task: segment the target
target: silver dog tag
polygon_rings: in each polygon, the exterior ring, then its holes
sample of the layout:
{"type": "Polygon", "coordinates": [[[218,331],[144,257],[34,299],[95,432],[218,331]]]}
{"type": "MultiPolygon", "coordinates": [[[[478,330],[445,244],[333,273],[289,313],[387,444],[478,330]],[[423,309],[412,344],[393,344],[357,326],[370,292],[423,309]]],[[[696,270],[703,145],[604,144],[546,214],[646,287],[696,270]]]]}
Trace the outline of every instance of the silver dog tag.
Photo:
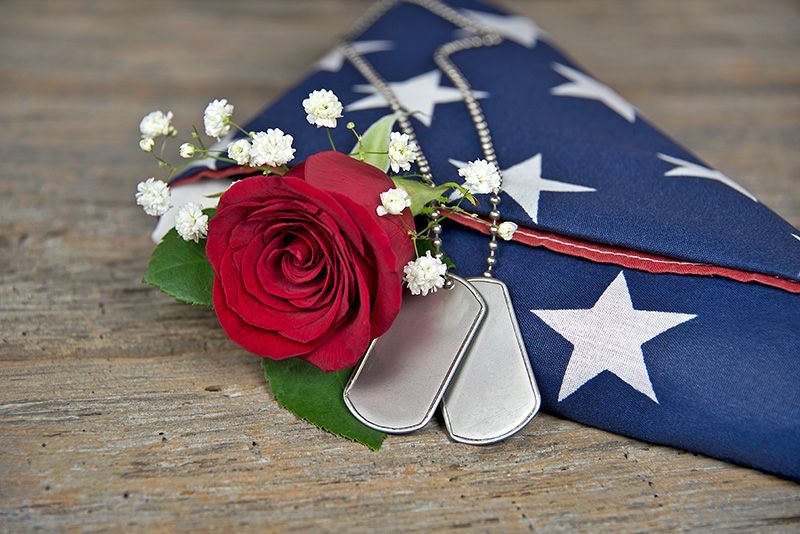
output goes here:
{"type": "Polygon", "coordinates": [[[540,405],[540,396],[530,364],[506,285],[498,279],[481,277],[467,279],[482,295],[488,306],[486,317],[445,395],[442,405],[443,418],[449,434],[455,441],[476,445],[493,443],[505,439],[525,427],[538,412],[540,405]]]}
{"type": "Polygon", "coordinates": [[[354,416],[368,426],[387,433],[408,433],[421,428],[429,422],[456,370],[484,318],[486,306],[483,298],[470,284],[460,277],[449,275],[454,282],[453,287],[425,296],[405,295],[400,312],[388,332],[372,342],[344,391],[344,401],[354,416]]]}

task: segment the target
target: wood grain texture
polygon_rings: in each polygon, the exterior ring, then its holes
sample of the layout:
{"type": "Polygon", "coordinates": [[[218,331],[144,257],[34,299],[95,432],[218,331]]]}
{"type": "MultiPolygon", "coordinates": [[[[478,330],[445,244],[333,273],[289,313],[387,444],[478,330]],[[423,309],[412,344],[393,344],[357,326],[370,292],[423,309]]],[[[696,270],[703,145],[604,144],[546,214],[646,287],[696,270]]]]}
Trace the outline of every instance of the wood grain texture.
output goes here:
{"type": "MultiPolygon", "coordinates": [[[[480,448],[451,444],[437,424],[410,436],[390,437],[379,454],[322,432],[278,408],[262,378],[258,360],[227,341],[210,312],[181,305],[139,283],[153,245],[147,239],[153,223],[132,202],[135,183],[155,170],[136,148],[136,123],[145,112],[158,107],[175,111],[179,128],[187,128],[210,98],[224,96],[236,103],[238,117],[248,117],[294,81],[332,45],[366,3],[362,1],[110,2],[5,0],[0,25],[0,382],[0,530],[205,529],[439,530],[470,527],[479,531],[745,529],[796,531],[800,522],[800,486],[785,480],[677,450],[645,444],[545,415],[505,444],[480,448]]],[[[800,61],[800,8],[796,1],[702,0],[650,0],[505,1],[505,5],[534,18],[586,67],[609,83],[669,133],[741,183],[795,225],[800,224],[800,61]]]]}

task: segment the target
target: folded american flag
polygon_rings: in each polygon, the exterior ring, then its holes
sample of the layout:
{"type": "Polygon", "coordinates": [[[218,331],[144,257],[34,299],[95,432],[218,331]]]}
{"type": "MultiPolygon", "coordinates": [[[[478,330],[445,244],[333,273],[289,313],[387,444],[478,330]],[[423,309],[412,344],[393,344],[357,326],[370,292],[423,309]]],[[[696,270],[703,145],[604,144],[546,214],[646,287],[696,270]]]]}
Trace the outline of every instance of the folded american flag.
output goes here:
{"type": "MultiPolygon", "coordinates": [[[[550,38],[531,21],[470,0],[447,2],[507,39],[499,46],[457,53],[453,59],[475,88],[492,130],[503,178],[503,217],[521,225],[512,242],[501,246],[498,275],[509,287],[546,411],[597,427],[656,443],[671,445],[800,479],[800,288],[800,233],[730,178],[693,155],[646,122],[635,107],[554,47],[550,38]]],[[[390,84],[405,108],[415,112],[415,128],[438,182],[457,180],[457,166],[481,156],[479,143],[459,93],[436,68],[432,56],[437,47],[453,39],[457,28],[420,6],[401,2],[363,31],[352,43],[390,84]]],[[[308,128],[298,110],[311,89],[330,88],[345,102],[347,118],[364,127],[389,112],[386,102],[335,49],[318,63],[315,71],[252,121],[246,129],[280,128],[295,135],[296,161],[328,147],[324,136],[298,134],[308,128]]],[[[483,272],[486,223],[459,216],[444,232],[445,247],[461,275],[474,276],[483,272]]],[[[178,182],[229,175],[224,163],[210,161],[179,178],[178,182]]],[[[341,127],[333,132],[336,145],[349,148],[354,138],[341,127]]],[[[489,205],[484,201],[477,211],[485,216],[489,205]]]]}

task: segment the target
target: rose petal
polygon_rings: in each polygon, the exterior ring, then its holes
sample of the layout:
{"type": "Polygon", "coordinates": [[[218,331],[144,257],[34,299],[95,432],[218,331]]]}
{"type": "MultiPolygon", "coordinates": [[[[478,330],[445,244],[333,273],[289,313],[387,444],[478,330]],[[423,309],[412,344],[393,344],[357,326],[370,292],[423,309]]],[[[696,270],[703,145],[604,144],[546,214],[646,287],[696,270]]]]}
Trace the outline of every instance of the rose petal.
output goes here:
{"type": "Polygon", "coordinates": [[[227,307],[223,288],[218,278],[214,282],[212,294],[214,303],[214,308],[221,326],[226,333],[228,337],[247,350],[258,355],[278,360],[301,355],[307,353],[325,340],[317,340],[312,344],[299,343],[288,339],[272,331],[256,328],[244,321],[227,307]]]}
{"type": "MultiPolygon", "coordinates": [[[[316,366],[324,371],[331,371],[354,366],[363,355],[372,338],[369,324],[370,304],[369,295],[364,291],[359,291],[359,300],[356,307],[357,313],[349,323],[339,326],[325,342],[304,355],[299,357],[304,360],[316,366]]],[[[359,286],[365,285],[365,281],[359,272],[356,273],[359,286]]]]}
{"type": "MultiPolygon", "coordinates": [[[[380,194],[395,186],[392,180],[384,173],[377,168],[336,151],[324,151],[308,157],[302,170],[302,177],[308,183],[322,190],[346,196],[350,200],[363,207],[368,208],[370,215],[388,235],[393,244],[402,248],[402,250],[395,249],[398,269],[403,267],[413,256],[413,246],[406,229],[415,227],[410,210],[405,210],[401,216],[379,217],[373,212],[380,202],[380,194]]],[[[286,175],[293,175],[291,171],[286,175]]]]}
{"type": "Polygon", "coordinates": [[[372,329],[372,337],[378,337],[387,331],[398,314],[402,300],[402,278],[400,267],[411,258],[413,245],[407,234],[402,241],[396,242],[391,241],[390,237],[376,228],[375,218],[363,208],[343,195],[335,194],[340,203],[347,207],[351,215],[356,219],[369,243],[367,249],[372,252],[363,259],[367,265],[359,270],[371,272],[375,278],[372,294],[372,314],[370,318],[372,329]],[[397,261],[396,253],[402,254],[403,262],[397,261]]]}

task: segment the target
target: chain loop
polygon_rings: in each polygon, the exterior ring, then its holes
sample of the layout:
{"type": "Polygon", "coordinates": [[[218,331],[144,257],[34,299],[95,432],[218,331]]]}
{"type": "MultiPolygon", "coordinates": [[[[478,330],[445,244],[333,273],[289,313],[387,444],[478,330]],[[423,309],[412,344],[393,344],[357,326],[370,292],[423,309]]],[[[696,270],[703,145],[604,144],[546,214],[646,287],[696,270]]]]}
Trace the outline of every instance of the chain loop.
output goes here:
{"type": "MultiPolygon", "coordinates": [[[[489,127],[481,107],[467,79],[450,58],[451,54],[471,49],[499,45],[503,40],[500,35],[472,20],[437,0],[404,0],[422,7],[474,35],[449,42],[439,47],[434,54],[434,61],[461,93],[477,134],[484,158],[495,166],[500,176],[500,184],[492,191],[489,201],[492,205],[490,213],[490,236],[484,276],[493,277],[492,272],[497,263],[496,252],[498,248],[497,235],[500,216],[499,208],[502,179],[489,127]]],[[[380,92],[395,114],[401,129],[417,147],[417,165],[421,176],[428,185],[435,186],[429,163],[421,148],[407,112],[402,106],[388,83],[383,80],[374,68],[346,41],[341,47],[342,52],[364,78],[380,92]]],[[[400,0],[385,0],[373,5],[347,34],[348,41],[353,39],[371,25],[400,0]]],[[[436,257],[442,259],[441,225],[435,223],[431,230],[434,249],[436,257]]],[[[429,218],[433,221],[441,216],[436,204],[429,218]]]]}
{"type": "Polygon", "coordinates": [[[439,48],[434,55],[434,60],[437,65],[461,92],[479,139],[484,158],[496,166],[500,179],[500,183],[492,192],[489,200],[492,206],[490,213],[490,234],[486,269],[483,273],[485,277],[493,277],[492,272],[497,263],[496,253],[499,245],[497,241],[498,225],[500,214],[498,206],[500,202],[499,194],[502,186],[502,174],[497,163],[497,159],[489,127],[481,107],[471,88],[467,79],[449,57],[454,53],[470,49],[498,45],[503,39],[494,33],[488,32],[480,36],[469,37],[447,43],[439,48]]]}

